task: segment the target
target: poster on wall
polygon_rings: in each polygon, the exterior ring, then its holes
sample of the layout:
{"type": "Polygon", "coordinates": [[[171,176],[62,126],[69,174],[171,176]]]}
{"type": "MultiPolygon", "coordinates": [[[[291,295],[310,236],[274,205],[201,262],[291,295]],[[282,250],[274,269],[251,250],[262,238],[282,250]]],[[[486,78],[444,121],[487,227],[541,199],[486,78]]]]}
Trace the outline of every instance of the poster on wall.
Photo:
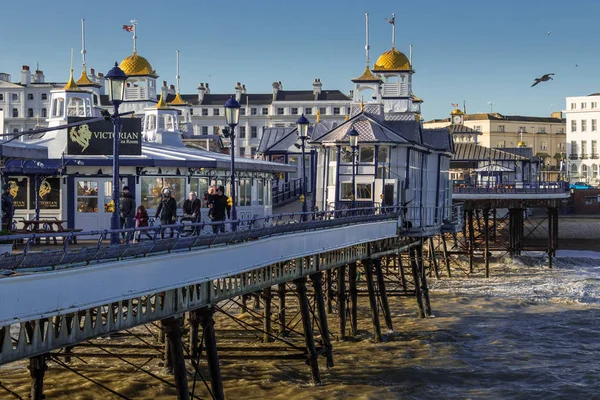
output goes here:
{"type": "Polygon", "coordinates": [[[9,188],[9,193],[13,198],[13,202],[15,209],[27,209],[27,190],[28,178],[9,178],[7,184],[9,188]]]}
{"type": "MultiPolygon", "coordinates": [[[[45,209],[47,210],[60,208],[60,178],[40,178],[39,189],[38,193],[40,209],[45,209]]],[[[30,189],[30,209],[35,209],[36,196],[35,189],[35,184],[33,180],[30,189]]]]}
{"type": "MultiPolygon", "coordinates": [[[[111,121],[102,120],[97,122],[85,123],[69,128],[67,135],[67,154],[72,155],[113,155],[113,125],[111,121]]],[[[121,125],[119,152],[120,155],[141,155],[142,134],[140,118],[121,118],[121,125]]],[[[84,122],[87,118],[75,117],[69,117],[67,123],[84,122]]]]}

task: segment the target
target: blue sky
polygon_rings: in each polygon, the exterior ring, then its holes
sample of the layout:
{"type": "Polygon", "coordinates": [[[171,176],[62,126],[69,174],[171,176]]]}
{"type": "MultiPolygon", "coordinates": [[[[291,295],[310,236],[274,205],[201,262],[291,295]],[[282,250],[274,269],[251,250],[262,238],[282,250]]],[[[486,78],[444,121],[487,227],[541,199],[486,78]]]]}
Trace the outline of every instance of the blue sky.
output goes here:
{"type": "Polygon", "coordinates": [[[138,53],[147,58],[163,80],[175,83],[175,50],[180,50],[181,92],[195,93],[199,82],[209,82],[213,93],[231,93],[237,81],[246,84],[249,92],[270,92],[272,81],[282,81],[285,89],[310,89],[314,77],[321,78],[323,89],[338,89],[346,92],[352,88],[351,78],[359,76],[364,68],[364,12],[370,12],[371,59],[373,64],[379,55],[391,47],[391,28],[384,18],[396,13],[396,47],[408,55],[409,44],[413,43],[414,93],[424,99],[423,112],[425,119],[445,118],[451,110],[450,104],[467,101],[467,112],[488,112],[493,101],[493,110],[505,114],[542,116],[565,108],[565,97],[600,92],[600,84],[597,74],[600,56],[600,33],[597,29],[600,2],[595,0],[543,1],[422,0],[418,1],[313,0],[295,1],[267,0],[244,1],[188,0],[157,2],[127,0],[94,2],[63,0],[59,4],[38,0],[29,0],[26,5],[13,1],[3,5],[2,55],[0,59],[0,71],[10,73],[18,80],[21,65],[40,66],[49,81],[67,80],[71,48],[75,48],[75,73],[80,74],[80,18],[86,18],[87,66],[106,73],[115,60],[121,60],[132,52],[132,36],[121,28],[133,18],[138,20],[138,53]],[[530,88],[534,78],[550,72],[555,73],[554,80],[530,88]]]}

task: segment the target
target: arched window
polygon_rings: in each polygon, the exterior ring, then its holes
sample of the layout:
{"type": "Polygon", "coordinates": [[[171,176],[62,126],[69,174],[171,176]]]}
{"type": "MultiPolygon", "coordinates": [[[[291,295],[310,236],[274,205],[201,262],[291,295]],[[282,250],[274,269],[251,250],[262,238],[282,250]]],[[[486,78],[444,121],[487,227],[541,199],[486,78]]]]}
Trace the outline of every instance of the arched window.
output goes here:
{"type": "Polygon", "coordinates": [[[586,164],[582,164],[581,169],[581,178],[587,180],[588,178],[588,166],[586,164]]]}
{"type": "Polygon", "coordinates": [[[52,111],[51,113],[52,117],[61,117],[63,116],[64,100],[63,98],[57,98],[53,100],[52,107],[52,111]]]}
{"type": "Polygon", "coordinates": [[[598,165],[596,164],[592,164],[592,178],[598,178],[598,165]]]}
{"type": "Polygon", "coordinates": [[[86,116],[84,100],[82,98],[76,97],[72,97],[68,99],[67,108],[67,116],[73,116],[82,117],[86,116]]]}
{"type": "Polygon", "coordinates": [[[576,164],[571,164],[571,174],[576,175],[578,174],[578,168],[576,164]]]}

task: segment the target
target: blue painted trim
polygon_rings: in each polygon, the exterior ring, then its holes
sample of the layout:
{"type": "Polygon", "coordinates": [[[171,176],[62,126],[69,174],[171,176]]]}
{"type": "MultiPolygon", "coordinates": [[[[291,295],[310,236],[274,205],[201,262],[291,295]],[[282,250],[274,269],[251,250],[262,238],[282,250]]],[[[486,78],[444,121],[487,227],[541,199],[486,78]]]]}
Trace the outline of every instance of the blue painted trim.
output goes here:
{"type": "Polygon", "coordinates": [[[324,158],[323,179],[323,197],[322,195],[323,201],[322,210],[320,211],[325,211],[326,205],[328,201],[328,196],[329,176],[328,172],[330,167],[330,151],[333,149],[329,147],[325,147],[326,150],[324,154],[324,158]]]}
{"type": "Polygon", "coordinates": [[[340,172],[341,150],[341,147],[342,146],[338,145],[336,146],[337,150],[336,169],[335,195],[334,203],[335,205],[335,209],[337,209],[337,207],[339,200],[339,194],[340,184],[339,180],[340,172]]]}
{"type": "Polygon", "coordinates": [[[440,191],[439,193],[440,188],[441,174],[441,159],[442,155],[438,153],[438,164],[437,173],[436,194],[436,199],[435,203],[436,207],[436,217],[438,217],[439,209],[439,197],[440,191]]]}
{"type": "Polygon", "coordinates": [[[406,190],[410,189],[409,188],[409,176],[411,161],[410,157],[411,153],[411,148],[409,147],[407,147],[407,151],[406,168],[405,185],[404,185],[406,190]]]}
{"type": "Polygon", "coordinates": [[[75,229],[75,205],[77,198],[75,191],[75,187],[74,182],[76,175],[67,175],[66,196],[66,201],[62,202],[67,204],[67,225],[69,229],[75,229]]]}
{"type": "MultiPolygon", "coordinates": [[[[377,179],[378,161],[378,154],[379,146],[375,144],[374,149],[374,178],[372,192],[372,200],[374,204],[375,202],[375,183],[377,179]]],[[[382,194],[383,192],[383,187],[382,189],[382,194]]]]}

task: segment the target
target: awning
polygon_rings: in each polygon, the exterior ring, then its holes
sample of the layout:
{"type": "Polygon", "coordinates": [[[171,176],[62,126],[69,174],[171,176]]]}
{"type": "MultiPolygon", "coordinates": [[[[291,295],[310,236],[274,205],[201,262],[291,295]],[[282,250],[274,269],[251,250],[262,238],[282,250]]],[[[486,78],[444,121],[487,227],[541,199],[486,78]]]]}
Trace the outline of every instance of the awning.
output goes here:
{"type": "Polygon", "coordinates": [[[48,156],[48,151],[47,147],[38,145],[29,144],[17,141],[12,141],[8,142],[4,141],[0,141],[0,157],[3,158],[34,159],[46,159],[48,156]]]}
{"type": "Polygon", "coordinates": [[[484,172],[482,173],[489,172],[514,172],[514,169],[508,168],[500,165],[494,164],[486,166],[482,167],[481,167],[474,170],[474,172],[484,172]]]}
{"type": "Polygon", "coordinates": [[[60,172],[58,170],[61,166],[61,160],[51,159],[39,159],[35,159],[9,160],[2,171],[7,174],[34,175],[56,175],[60,172]]]}

